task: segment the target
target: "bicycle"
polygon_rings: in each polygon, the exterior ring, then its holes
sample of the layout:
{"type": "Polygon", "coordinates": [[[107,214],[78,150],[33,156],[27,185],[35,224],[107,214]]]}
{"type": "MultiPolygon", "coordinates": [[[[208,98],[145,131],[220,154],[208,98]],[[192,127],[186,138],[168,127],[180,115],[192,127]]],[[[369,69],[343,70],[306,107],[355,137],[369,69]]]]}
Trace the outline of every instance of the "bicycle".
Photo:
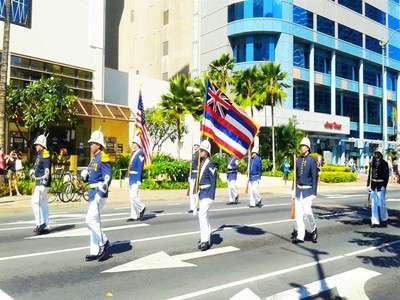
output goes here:
{"type": "Polygon", "coordinates": [[[71,176],[71,181],[65,184],[63,188],[62,195],[64,202],[75,201],[81,201],[82,197],[85,201],[89,201],[89,193],[90,187],[89,183],[83,181],[81,177],[74,173],[72,173],[71,176]]]}
{"type": "Polygon", "coordinates": [[[71,181],[71,175],[70,171],[65,171],[65,167],[67,163],[69,158],[61,156],[54,152],[52,157],[53,165],[52,182],[50,187],[49,192],[48,202],[51,203],[57,200],[64,202],[68,202],[63,199],[63,191],[65,184],[71,181]]]}

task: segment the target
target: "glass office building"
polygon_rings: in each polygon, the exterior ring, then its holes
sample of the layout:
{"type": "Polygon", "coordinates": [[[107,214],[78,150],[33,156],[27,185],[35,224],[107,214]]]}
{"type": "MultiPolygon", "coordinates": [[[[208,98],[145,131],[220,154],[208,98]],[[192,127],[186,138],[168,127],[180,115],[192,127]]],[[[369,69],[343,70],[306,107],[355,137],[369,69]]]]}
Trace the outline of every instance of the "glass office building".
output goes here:
{"type": "Polygon", "coordinates": [[[288,97],[283,103],[282,116],[287,120],[296,115],[299,128],[307,132],[312,141],[313,151],[328,155],[332,163],[343,164],[352,157],[361,165],[368,164],[368,158],[376,147],[381,146],[393,152],[399,141],[399,112],[397,108],[400,101],[400,7],[399,0],[270,0],[220,1],[214,4],[212,0],[201,1],[202,21],[201,63],[203,68],[220,53],[231,53],[235,58],[235,69],[243,69],[267,61],[275,61],[281,64],[281,69],[289,74],[286,82],[293,86],[287,91],[288,97]]]}

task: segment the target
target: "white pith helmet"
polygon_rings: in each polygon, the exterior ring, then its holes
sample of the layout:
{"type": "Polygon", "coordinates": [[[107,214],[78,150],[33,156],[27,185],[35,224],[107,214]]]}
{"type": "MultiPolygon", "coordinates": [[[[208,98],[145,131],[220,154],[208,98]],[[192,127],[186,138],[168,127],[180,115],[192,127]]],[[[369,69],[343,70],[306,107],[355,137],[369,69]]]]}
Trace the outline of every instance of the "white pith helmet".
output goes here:
{"type": "Polygon", "coordinates": [[[301,140],[300,145],[300,146],[304,145],[308,147],[309,151],[310,149],[310,142],[309,138],[305,137],[301,140]]]}
{"type": "Polygon", "coordinates": [[[104,136],[102,132],[99,130],[97,130],[92,133],[90,138],[88,142],[89,143],[95,143],[101,145],[104,149],[105,147],[104,140],[104,136]]]}
{"type": "Polygon", "coordinates": [[[39,135],[34,143],[34,145],[40,145],[45,148],[47,149],[47,137],[44,135],[39,135]]]}
{"type": "Polygon", "coordinates": [[[200,145],[199,149],[208,152],[209,155],[211,155],[211,145],[209,141],[207,140],[205,140],[201,142],[200,145]]]}
{"type": "Polygon", "coordinates": [[[377,152],[381,154],[382,155],[383,155],[382,150],[381,146],[380,148],[379,146],[374,152],[374,153],[378,153],[377,152]]]}
{"type": "Polygon", "coordinates": [[[258,156],[259,151],[259,147],[258,146],[254,146],[251,151],[251,153],[256,153],[258,156]]]}
{"type": "Polygon", "coordinates": [[[140,148],[141,146],[141,140],[139,136],[135,136],[133,139],[132,143],[134,143],[138,145],[140,148]]]}

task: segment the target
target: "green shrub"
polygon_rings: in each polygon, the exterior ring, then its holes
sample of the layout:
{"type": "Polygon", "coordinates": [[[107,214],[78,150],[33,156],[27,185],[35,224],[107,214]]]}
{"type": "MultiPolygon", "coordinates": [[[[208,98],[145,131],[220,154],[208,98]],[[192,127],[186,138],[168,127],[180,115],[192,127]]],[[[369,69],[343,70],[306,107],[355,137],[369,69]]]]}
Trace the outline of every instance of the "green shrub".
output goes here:
{"type": "Polygon", "coordinates": [[[326,165],[322,167],[322,172],[351,172],[351,168],[347,166],[340,166],[330,165],[326,165]]]}
{"type": "Polygon", "coordinates": [[[349,172],[326,172],[322,171],[321,174],[320,179],[322,182],[331,183],[350,182],[357,181],[357,176],[355,173],[349,172]]]}

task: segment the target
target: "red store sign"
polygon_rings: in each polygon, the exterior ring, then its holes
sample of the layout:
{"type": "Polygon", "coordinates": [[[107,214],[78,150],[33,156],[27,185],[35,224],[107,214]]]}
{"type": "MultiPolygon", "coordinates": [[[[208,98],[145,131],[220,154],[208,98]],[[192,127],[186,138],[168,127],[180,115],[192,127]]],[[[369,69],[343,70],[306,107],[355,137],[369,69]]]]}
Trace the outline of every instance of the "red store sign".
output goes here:
{"type": "Polygon", "coordinates": [[[331,123],[327,121],[326,122],[324,125],[325,128],[334,129],[341,130],[342,128],[342,124],[339,124],[335,122],[331,123]]]}

